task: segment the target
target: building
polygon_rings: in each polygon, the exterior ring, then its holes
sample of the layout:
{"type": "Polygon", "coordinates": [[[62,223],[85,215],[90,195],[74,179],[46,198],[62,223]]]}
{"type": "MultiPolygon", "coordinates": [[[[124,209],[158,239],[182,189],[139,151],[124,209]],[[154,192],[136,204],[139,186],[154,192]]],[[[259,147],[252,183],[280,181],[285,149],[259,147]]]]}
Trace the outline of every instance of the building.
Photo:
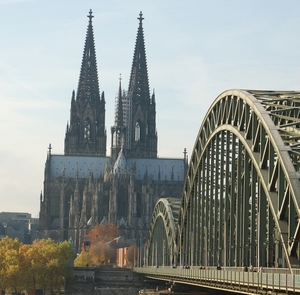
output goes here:
{"type": "Polygon", "coordinates": [[[51,144],[48,150],[44,175],[44,189],[40,196],[40,225],[39,232],[42,237],[49,237],[55,240],[60,240],[72,238],[78,249],[82,243],[83,239],[89,228],[102,222],[115,223],[118,227],[121,235],[140,240],[147,236],[153,208],[157,200],[162,197],[180,197],[183,189],[187,160],[186,151],[183,158],[173,159],[157,158],[156,103],[154,92],[150,97],[146,55],[144,39],[142,13],[138,16],[139,23],[134,51],[128,91],[122,90],[121,78],[118,87],[118,94],[115,105],[115,117],[114,124],[111,128],[111,157],[106,156],[105,100],[104,92],[100,93],[98,79],[95,46],[92,21],[93,15],[90,11],[77,92],[73,91],[71,101],[70,121],[66,128],[64,155],[55,155],[51,153],[51,144]]]}
{"type": "Polygon", "coordinates": [[[35,239],[39,239],[38,230],[38,218],[31,218],[31,214],[23,212],[0,212],[0,239],[1,239],[7,236],[13,239],[17,238],[21,242],[27,244],[32,243],[35,239]]]}

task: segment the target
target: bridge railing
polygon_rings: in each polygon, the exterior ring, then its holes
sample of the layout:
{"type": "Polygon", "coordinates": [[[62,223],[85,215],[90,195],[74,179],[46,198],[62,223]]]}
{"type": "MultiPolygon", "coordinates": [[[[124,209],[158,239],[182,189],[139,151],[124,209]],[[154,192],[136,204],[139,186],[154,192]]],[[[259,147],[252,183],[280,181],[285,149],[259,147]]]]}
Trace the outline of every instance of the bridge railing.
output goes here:
{"type": "Polygon", "coordinates": [[[134,268],[135,272],[143,273],[147,276],[162,280],[175,281],[179,281],[186,284],[190,284],[202,286],[205,285],[209,287],[216,287],[226,289],[252,289],[271,290],[300,292],[300,275],[294,274],[270,272],[271,269],[268,269],[264,272],[246,272],[237,268],[234,269],[228,268],[220,270],[214,269],[200,269],[195,267],[187,269],[182,268],[152,267],[148,267],[146,268],[134,268]]]}

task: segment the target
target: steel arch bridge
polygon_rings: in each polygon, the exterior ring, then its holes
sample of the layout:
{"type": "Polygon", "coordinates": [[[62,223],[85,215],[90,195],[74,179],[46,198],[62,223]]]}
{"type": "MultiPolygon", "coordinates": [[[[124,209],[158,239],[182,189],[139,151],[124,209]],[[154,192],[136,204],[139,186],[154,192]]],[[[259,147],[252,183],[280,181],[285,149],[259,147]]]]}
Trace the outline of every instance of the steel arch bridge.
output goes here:
{"type": "Polygon", "coordinates": [[[148,265],[179,264],[210,266],[220,264],[224,266],[264,266],[287,267],[293,272],[293,267],[300,267],[300,160],[300,92],[285,91],[228,90],[219,95],[210,107],[203,121],[196,139],[186,177],[177,223],[172,222],[172,214],[161,213],[168,207],[161,199],[153,212],[148,247],[148,265]],[[166,207],[158,211],[157,206],[166,207]],[[162,255],[162,259],[157,258],[162,255]]]}
{"type": "Polygon", "coordinates": [[[178,222],[178,218],[181,200],[174,198],[160,198],[157,202],[154,208],[152,216],[148,241],[149,245],[148,249],[148,263],[151,265],[172,265],[176,259],[178,252],[176,242],[176,226],[178,222]]]}

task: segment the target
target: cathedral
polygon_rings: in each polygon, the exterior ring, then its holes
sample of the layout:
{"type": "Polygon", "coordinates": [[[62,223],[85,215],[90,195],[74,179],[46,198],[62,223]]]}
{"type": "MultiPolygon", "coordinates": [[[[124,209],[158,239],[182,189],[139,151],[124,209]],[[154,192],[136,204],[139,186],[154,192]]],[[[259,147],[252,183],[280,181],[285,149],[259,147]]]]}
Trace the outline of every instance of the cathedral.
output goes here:
{"type": "Polygon", "coordinates": [[[71,98],[70,120],[67,124],[64,143],[64,154],[51,154],[51,143],[48,149],[44,173],[44,186],[40,196],[39,234],[43,238],[51,238],[57,241],[72,239],[78,250],[82,244],[84,237],[91,227],[101,223],[113,223],[117,225],[121,236],[128,238],[143,239],[147,237],[153,209],[158,199],[162,197],[181,197],[182,193],[187,165],[187,156],[185,150],[182,158],[157,158],[156,101],[155,94],[150,95],[146,54],[143,27],[143,16],[141,12],[138,18],[139,22],[129,82],[128,91],[123,90],[120,78],[117,97],[113,99],[115,104],[115,117],[111,131],[110,156],[106,155],[107,137],[105,122],[105,97],[104,92],[100,93],[98,77],[95,44],[93,31],[92,10],[88,16],[88,24],[78,84],[77,93],[73,90],[71,98]]]}

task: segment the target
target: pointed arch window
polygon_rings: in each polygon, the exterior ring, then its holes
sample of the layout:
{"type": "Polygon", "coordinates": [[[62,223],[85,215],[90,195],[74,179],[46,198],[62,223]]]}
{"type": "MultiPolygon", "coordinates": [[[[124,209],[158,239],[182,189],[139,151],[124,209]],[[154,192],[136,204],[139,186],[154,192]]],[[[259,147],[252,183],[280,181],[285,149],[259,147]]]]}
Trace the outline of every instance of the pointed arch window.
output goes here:
{"type": "Polygon", "coordinates": [[[140,128],[141,130],[139,122],[136,122],[135,127],[135,141],[140,141],[140,140],[141,133],[140,128]]]}
{"type": "Polygon", "coordinates": [[[84,125],[84,139],[88,139],[89,141],[91,134],[91,125],[89,119],[86,119],[84,125]]]}
{"type": "Polygon", "coordinates": [[[60,192],[56,187],[50,194],[50,207],[51,223],[55,218],[59,217],[60,199],[60,192]]]}

